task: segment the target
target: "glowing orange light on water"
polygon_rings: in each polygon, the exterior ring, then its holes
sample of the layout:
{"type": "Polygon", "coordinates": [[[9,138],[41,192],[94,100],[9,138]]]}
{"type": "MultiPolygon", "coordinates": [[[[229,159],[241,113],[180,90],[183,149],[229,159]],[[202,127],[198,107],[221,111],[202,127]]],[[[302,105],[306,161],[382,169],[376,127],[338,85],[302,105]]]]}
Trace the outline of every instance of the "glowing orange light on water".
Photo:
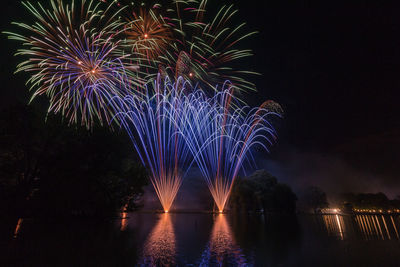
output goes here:
{"type": "Polygon", "coordinates": [[[127,212],[122,212],[121,215],[121,225],[120,230],[122,231],[126,230],[126,229],[128,225],[128,221],[127,212]]]}
{"type": "Polygon", "coordinates": [[[236,243],[233,233],[229,224],[226,217],[222,214],[218,214],[215,219],[207,249],[203,254],[200,266],[215,266],[213,265],[221,266],[225,266],[226,262],[230,262],[235,263],[235,266],[246,266],[246,261],[239,246],[236,243]]]}
{"type": "Polygon", "coordinates": [[[143,254],[143,258],[141,266],[175,266],[176,247],[176,239],[173,225],[169,214],[161,214],[160,219],[154,227],[148,237],[144,245],[143,254]]]}

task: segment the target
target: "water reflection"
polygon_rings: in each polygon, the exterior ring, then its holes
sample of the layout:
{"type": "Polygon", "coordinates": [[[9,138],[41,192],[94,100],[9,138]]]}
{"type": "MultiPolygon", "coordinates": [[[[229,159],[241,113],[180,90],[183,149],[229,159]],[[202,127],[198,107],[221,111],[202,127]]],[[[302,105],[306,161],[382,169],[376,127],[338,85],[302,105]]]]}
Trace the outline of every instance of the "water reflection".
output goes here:
{"type": "Polygon", "coordinates": [[[342,216],[336,215],[323,215],[322,217],[324,221],[326,229],[326,230],[330,236],[331,235],[338,236],[342,241],[344,238],[345,231],[344,227],[345,227],[342,216]]]}
{"type": "Polygon", "coordinates": [[[159,220],[149,235],[144,245],[143,252],[143,258],[142,262],[140,266],[175,266],[176,248],[176,239],[175,234],[170,216],[168,213],[160,214],[160,218],[159,220]]]}
{"type": "Polygon", "coordinates": [[[348,239],[346,238],[360,237],[365,240],[383,240],[400,239],[398,231],[399,225],[399,220],[398,216],[389,215],[366,215],[361,214],[352,216],[332,215],[322,215],[325,230],[329,236],[334,236],[341,240],[348,239]]]}
{"type": "Polygon", "coordinates": [[[121,224],[120,229],[121,231],[125,231],[127,229],[128,223],[128,213],[126,212],[122,212],[121,215],[121,224]]]}
{"type": "Polygon", "coordinates": [[[200,265],[198,266],[247,266],[245,258],[240,248],[235,241],[230,227],[224,214],[218,214],[215,219],[213,227],[208,244],[204,252],[202,253],[200,265]]]}
{"type": "Polygon", "coordinates": [[[178,214],[130,213],[124,214],[117,221],[84,219],[56,220],[20,219],[0,220],[0,237],[5,232],[9,238],[0,238],[0,266],[224,266],[366,266],[399,266],[398,256],[400,252],[399,232],[400,216],[393,214],[360,214],[343,216],[338,214],[329,215],[267,216],[244,216],[232,214],[215,215],[182,213],[178,214]]]}
{"type": "Polygon", "coordinates": [[[390,216],[391,221],[393,226],[394,227],[397,238],[398,240],[399,238],[399,234],[397,228],[393,219],[393,216],[390,216]]]}

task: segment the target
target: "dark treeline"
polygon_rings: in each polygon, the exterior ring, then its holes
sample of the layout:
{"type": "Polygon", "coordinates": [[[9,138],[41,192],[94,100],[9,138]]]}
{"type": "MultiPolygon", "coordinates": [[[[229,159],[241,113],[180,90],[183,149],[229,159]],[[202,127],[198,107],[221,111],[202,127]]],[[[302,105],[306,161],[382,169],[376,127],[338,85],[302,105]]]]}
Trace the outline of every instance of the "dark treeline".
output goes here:
{"type": "Polygon", "coordinates": [[[300,193],[299,197],[298,210],[304,212],[318,213],[322,209],[330,207],[333,208],[339,208],[345,211],[364,209],[373,210],[385,210],[400,209],[400,195],[393,199],[389,199],[383,192],[373,193],[353,193],[355,192],[342,193],[332,196],[332,203],[328,203],[327,195],[321,188],[314,186],[310,186],[300,193]]]}
{"type": "Polygon", "coordinates": [[[298,210],[304,212],[309,212],[318,213],[322,209],[330,207],[339,208],[345,211],[365,209],[372,210],[385,210],[400,209],[400,195],[393,199],[389,199],[383,192],[373,193],[357,193],[351,192],[345,193],[341,193],[332,197],[332,203],[328,203],[327,195],[321,188],[314,186],[310,186],[300,193],[299,197],[298,210]]]}
{"type": "Polygon", "coordinates": [[[377,193],[346,193],[340,194],[339,198],[343,206],[344,205],[349,205],[356,209],[380,209],[384,210],[395,209],[400,209],[400,195],[393,199],[389,199],[384,193],[381,192],[377,193]]]}
{"type": "Polygon", "coordinates": [[[327,198],[327,194],[320,188],[316,186],[309,186],[300,192],[299,197],[298,210],[302,212],[311,213],[316,213],[320,211],[322,209],[329,207],[328,199],[327,198]]]}
{"type": "Polygon", "coordinates": [[[243,212],[259,212],[263,211],[265,213],[284,213],[291,214],[295,213],[297,197],[288,185],[278,182],[277,178],[276,178],[264,170],[259,170],[250,176],[245,178],[237,178],[232,189],[230,200],[231,208],[236,211],[243,212]]]}
{"type": "Polygon", "coordinates": [[[147,184],[146,173],[140,162],[135,156],[129,140],[119,129],[113,131],[106,127],[97,126],[91,130],[64,122],[59,115],[46,115],[39,100],[30,105],[19,105],[8,108],[0,113],[0,208],[2,213],[19,216],[63,216],[78,215],[82,216],[109,215],[123,208],[134,209],[139,205],[143,186],[147,184]]]}

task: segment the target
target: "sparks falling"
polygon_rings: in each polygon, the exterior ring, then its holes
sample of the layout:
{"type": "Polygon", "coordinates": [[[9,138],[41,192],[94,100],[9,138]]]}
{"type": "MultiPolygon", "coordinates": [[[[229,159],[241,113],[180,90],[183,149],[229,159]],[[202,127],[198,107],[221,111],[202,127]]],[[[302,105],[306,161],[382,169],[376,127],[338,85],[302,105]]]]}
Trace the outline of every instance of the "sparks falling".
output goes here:
{"type": "Polygon", "coordinates": [[[176,107],[180,104],[180,100],[183,94],[181,90],[177,90],[177,87],[184,87],[185,83],[182,79],[178,79],[176,83],[166,82],[164,85],[159,78],[153,85],[146,86],[145,96],[130,95],[123,98],[116,97],[112,100],[112,104],[116,113],[115,117],[128,133],[135,149],[138,153],[143,164],[147,167],[150,177],[149,177],[163,208],[166,213],[169,211],[186,173],[183,168],[189,168],[191,155],[189,150],[185,143],[183,135],[179,134],[180,124],[185,122],[178,120],[182,115],[176,107]]]}
{"type": "Polygon", "coordinates": [[[266,102],[258,108],[252,109],[246,106],[240,107],[239,103],[232,104],[235,100],[232,93],[232,88],[228,86],[228,88],[223,90],[210,99],[207,98],[202,91],[198,91],[185,99],[186,103],[181,105],[182,109],[179,113],[186,114],[180,118],[186,121],[179,124],[183,127],[181,131],[207,183],[209,189],[218,208],[219,212],[223,212],[231,191],[233,183],[244,163],[252,163],[254,160],[251,148],[257,145],[268,151],[268,146],[273,144],[276,138],[276,132],[269,120],[273,116],[282,116],[277,111],[279,105],[271,101],[266,102]]]}

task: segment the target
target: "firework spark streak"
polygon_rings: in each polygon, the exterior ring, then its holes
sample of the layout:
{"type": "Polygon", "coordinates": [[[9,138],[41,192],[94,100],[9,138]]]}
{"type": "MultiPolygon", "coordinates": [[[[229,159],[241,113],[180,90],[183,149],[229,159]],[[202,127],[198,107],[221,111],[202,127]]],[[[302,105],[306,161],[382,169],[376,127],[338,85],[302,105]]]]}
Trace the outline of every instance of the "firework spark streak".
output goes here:
{"type": "Polygon", "coordinates": [[[115,118],[127,132],[131,139],[135,149],[138,153],[142,162],[149,171],[150,179],[165,212],[169,211],[186,173],[182,168],[185,167],[190,168],[191,162],[191,155],[183,136],[179,132],[180,127],[178,119],[182,116],[179,112],[178,106],[182,97],[182,91],[176,88],[185,86],[183,79],[179,79],[174,84],[167,82],[163,85],[158,78],[154,83],[153,90],[146,86],[145,96],[131,95],[122,98],[118,97],[114,97],[110,103],[115,111],[115,118]]]}
{"type": "Polygon", "coordinates": [[[122,61],[125,57],[117,56],[115,52],[118,42],[114,42],[113,36],[120,26],[115,14],[109,17],[108,8],[103,11],[100,7],[100,3],[82,0],[80,5],[76,5],[74,0],[70,5],[64,4],[62,0],[52,0],[50,9],[45,8],[39,3],[35,6],[29,2],[22,3],[35,18],[36,22],[32,24],[14,23],[26,32],[26,34],[20,34],[8,32],[9,38],[23,43],[24,48],[18,50],[17,55],[27,56],[30,58],[17,66],[17,72],[27,71],[33,74],[28,81],[34,91],[31,101],[38,95],[46,94],[50,99],[49,111],[60,112],[72,122],[78,122],[80,116],[81,124],[90,127],[96,118],[101,122],[104,120],[109,121],[112,117],[106,107],[111,95],[121,95],[118,84],[129,76],[131,81],[137,83],[131,70],[135,67],[131,65],[124,65],[122,61]]]}
{"type": "Polygon", "coordinates": [[[205,179],[216,204],[220,212],[223,211],[228,199],[233,183],[244,163],[252,163],[254,159],[251,150],[252,146],[259,146],[268,151],[268,146],[273,144],[276,137],[274,129],[269,121],[270,116],[281,116],[277,111],[277,103],[268,101],[258,108],[252,109],[245,106],[233,109],[233,106],[237,107],[239,104],[232,104],[235,100],[232,94],[232,88],[227,88],[218,93],[212,98],[208,99],[202,91],[198,91],[186,97],[180,107],[179,114],[185,114],[180,117],[181,132],[184,137],[191,152],[205,179]]]}

